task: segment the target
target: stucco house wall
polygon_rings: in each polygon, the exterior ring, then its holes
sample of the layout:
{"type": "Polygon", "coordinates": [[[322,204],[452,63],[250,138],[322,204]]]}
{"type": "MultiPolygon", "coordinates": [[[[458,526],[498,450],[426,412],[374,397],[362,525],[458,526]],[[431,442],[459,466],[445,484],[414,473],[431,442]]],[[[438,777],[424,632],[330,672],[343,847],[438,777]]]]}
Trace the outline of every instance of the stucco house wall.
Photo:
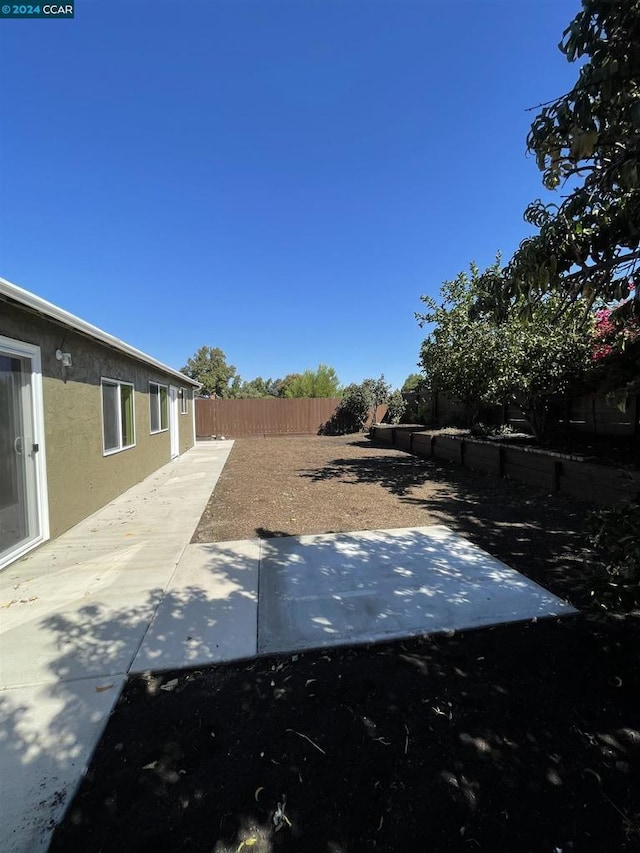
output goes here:
{"type": "Polygon", "coordinates": [[[129,356],[20,305],[0,299],[0,335],[39,346],[41,351],[44,417],[50,536],[55,537],[95,511],[169,461],[171,457],[169,429],[151,434],[149,381],[181,389],[186,398],[187,414],[180,413],[181,405],[178,401],[179,452],[183,453],[194,445],[194,385],[153,365],[129,356]],[[135,445],[108,455],[103,453],[102,401],[101,378],[125,381],[134,385],[135,445]],[[66,369],[56,357],[57,349],[72,355],[72,366],[66,369]]]}

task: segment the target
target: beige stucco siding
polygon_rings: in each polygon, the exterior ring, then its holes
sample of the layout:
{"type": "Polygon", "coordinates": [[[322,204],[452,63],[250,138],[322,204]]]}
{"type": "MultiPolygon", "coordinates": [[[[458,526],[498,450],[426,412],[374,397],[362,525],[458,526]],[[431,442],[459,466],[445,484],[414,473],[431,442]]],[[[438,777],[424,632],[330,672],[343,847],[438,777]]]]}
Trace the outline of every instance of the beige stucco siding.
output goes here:
{"type": "Polygon", "coordinates": [[[187,390],[189,414],[179,416],[179,445],[181,453],[193,445],[192,410],[193,402],[191,389],[176,378],[46,319],[14,306],[0,302],[0,334],[41,347],[50,526],[52,538],[58,535],[108,502],[170,460],[170,436],[168,431],[151,435],[150,429],[149,380],[187,390]],[[134,383],[135,446],[106,456],[103,452],[101,378],[107,378],[134,383]],[[57,348],[71,353],[73,367],[65,370],[55,356],[57,348]]]}
{"type": "Polygon", "coordinates": [[[180,452],[181,454],[191,447],[194,442],[194,426],[193,417],[194,397],[192,389],[185,390],[187,401],[187,414],[179,414],[179,430],[180,452]]]}

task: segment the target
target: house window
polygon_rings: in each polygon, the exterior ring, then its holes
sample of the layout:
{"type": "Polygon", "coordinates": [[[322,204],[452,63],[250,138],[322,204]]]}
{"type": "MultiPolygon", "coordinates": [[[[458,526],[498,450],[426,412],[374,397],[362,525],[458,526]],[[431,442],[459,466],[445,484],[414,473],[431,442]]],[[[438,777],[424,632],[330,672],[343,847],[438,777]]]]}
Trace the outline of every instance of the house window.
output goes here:
{"type": "Polygon", "coordinates": [[[135,442],[134,395],[133,384],[104,378],[101,380],[102,394],[103,446],[104,454],[110,454],[134,446],[135,442]]]}
{"type": "Polygon", "coordinates": [[[149,386],[150,412],[150,430],[152,434],[168,430],[168,390],[166,385],[162,385],[150,381],[149,386]]]}
{"type": "Polygon", "coordinates": [[[179,390],[180,406],[180,410],[181,414],[188,414],[188,392],[185,388],[180,388],[179,390]]]}

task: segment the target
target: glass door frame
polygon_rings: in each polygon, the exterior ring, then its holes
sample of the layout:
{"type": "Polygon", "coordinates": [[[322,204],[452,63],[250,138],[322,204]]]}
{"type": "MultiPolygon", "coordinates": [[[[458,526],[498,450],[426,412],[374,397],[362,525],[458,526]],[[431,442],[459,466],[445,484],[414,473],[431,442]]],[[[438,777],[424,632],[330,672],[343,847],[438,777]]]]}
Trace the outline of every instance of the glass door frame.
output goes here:
{"type": "Polygon", "coordinates": [[[31,550],[50,538],[45,442],[43,394],[41,359],[41,351],[39,346],[0,335],[0,352],[10,357],[30,360],[31,365],[30,388],[25,390],[23,397],[30,404],[33,427],[32,444],[38,444],[38,451],[34,453],[36,494],[26,499],[30,502],[30,511],[35,512],[37,529],[29,539],[21,542],[14,548],[0,555],[0,569],[2,569],[31,550]]]}

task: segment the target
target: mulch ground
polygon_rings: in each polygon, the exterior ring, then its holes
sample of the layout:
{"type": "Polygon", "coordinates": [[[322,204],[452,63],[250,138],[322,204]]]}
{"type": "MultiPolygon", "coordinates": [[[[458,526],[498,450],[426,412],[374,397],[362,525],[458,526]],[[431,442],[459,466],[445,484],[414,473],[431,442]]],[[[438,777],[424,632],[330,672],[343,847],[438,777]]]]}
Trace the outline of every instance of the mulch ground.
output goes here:
{"type": "MultiPolygon", "coordinates": [[[[369,646],[273,657],[205,668],[131,678],[114,712],[81,787],[53,841],[51,851],[157,851],[358,853],[362,851],[630,851],[640,849],[640,629],[634,617],[602,617],[590,609],[584,615],[369,646]]],[[[579,607],[590,604],[581,556],[588,506],[444,463],[422,461],[357,438],[239,439],[193,540],[200,541],[444,523],[579,607]]]]}

